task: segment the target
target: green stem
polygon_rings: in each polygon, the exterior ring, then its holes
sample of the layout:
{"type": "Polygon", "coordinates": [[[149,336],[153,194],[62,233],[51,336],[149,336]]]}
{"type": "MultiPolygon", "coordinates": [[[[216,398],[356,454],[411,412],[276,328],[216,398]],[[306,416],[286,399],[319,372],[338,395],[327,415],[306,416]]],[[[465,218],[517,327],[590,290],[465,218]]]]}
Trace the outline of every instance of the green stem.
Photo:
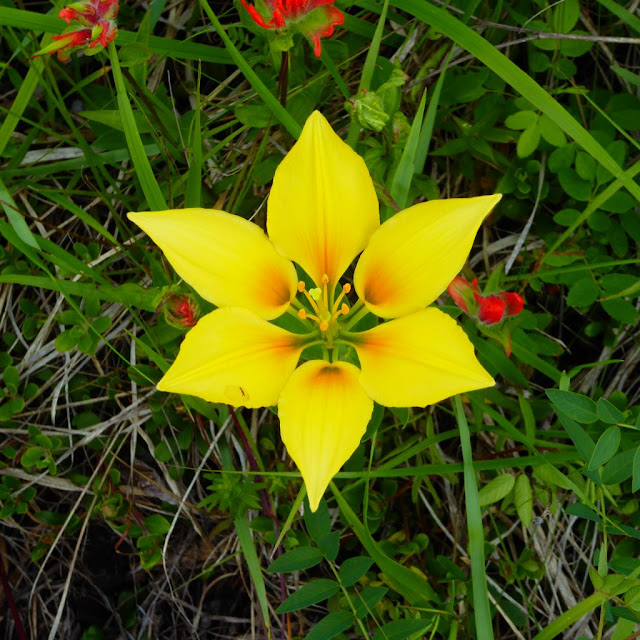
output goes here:
{"type": "Polygon", "coordinates": [[[476,636],[485,640],[493,640],[494,637],[490,612],[485,571],[484,538],[481,509],[478,498],[478,490],[473,462],[470,433],[460,396],[455,396],[454,403],[456,418],[458,424],[463,458],[465,499],[469,540],[469,555],[470,559],[474,608],[474,615],[476,626],[476,636]]]}

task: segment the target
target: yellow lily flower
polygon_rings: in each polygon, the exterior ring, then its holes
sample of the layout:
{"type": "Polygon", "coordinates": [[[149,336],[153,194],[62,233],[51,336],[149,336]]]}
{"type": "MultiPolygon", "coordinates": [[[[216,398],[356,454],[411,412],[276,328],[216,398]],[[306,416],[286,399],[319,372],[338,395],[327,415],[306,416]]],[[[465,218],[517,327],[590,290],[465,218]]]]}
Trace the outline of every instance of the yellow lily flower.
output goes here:
{"type": "Polygon", "coordinates": [[[321,113],[315,112],[308,118],[300,138],[276,170],[267,208],[267,235],[256,225],[243,218],[217,210],[194,209],[130,213],[129,217],[158,244],[177,273],[207,300],[220,307],[199,320],[183,341],[177,359],[157,385],[158,390],[197,396],[208,401],[252,408],[278,405],[282,439],[303,477],[312,511],[316,509],[329,482],[358,446],[372,414],[374,401],[389,407],[427,406],[459,393],[492,386],[494,381],[477,360],[466,334],[449,315],[429,305],[443,292],[463,266],[481,222],[500,199],[501,195],[431,201],[412,206],[380,225],[377,197],[364,161],[337,136],[321,113]],[[286,312],[293,313],[308,327],[308,333],[293,333],[269,322],[286,312]],[[352,285],[338,283],[356,256],[362,252],[352,280],[359,300],[350,308],[346,301],[352,285]],[[368,311],[388,321],[364,331],[351,330],[368,311]],[[304,348],[321,344],[324,358],[297,365],[304,348]],[[309,290],[299,279],[292,261],[302,268],[317,286],[309,290]],[[344,361],[349,346],[355,349],[360,367],[344,361]]]}

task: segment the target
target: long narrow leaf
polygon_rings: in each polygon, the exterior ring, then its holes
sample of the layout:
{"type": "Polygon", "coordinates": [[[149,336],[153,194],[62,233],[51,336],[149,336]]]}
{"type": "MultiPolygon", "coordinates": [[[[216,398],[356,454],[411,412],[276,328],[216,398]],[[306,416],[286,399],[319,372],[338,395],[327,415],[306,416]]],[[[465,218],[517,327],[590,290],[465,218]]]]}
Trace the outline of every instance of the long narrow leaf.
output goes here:
{"type": "Polygon", "coordinates": [[[484,534],[475,471],[473,465],[472,453],[469,429],[460,398],[456,395],[454,402],[456,418],[460,432],[460,437],[464,468],[464,478],[465,500],[469,541],[469,554],[471,565],[471,571],[475,620],[477,637],[487,640],[494,638],[487,592],[484,551],[484,534]]]}
{"type": "Polygon", "coordinates": [[[426,89],[423,93],[415,118],[410,130],[401,158],[391,182],[390,189],[390,194],[400,208],[404,209],[407,205],[408,196],[415,169],[415,162],[423,121],[426,99],[426,89]]]}
{"type": "Polygon", "coordinates": [[[117,94],[118,104],[125,135],[131,156],[136,172],[149,207],[153,210],[159,211],[167,209],[167,205],[163,196],[144,149],[136,124],[122,74],[116,49],[114,44],[110,43],[108,48],[117,94]]]}

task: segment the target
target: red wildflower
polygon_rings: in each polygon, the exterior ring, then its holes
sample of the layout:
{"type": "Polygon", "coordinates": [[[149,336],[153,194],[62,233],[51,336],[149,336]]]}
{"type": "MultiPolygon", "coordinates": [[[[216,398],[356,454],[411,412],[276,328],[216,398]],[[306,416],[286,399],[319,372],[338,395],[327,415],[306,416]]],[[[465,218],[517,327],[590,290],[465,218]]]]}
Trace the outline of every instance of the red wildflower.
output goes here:
{"type": "Polygon", "coordinates": [[[310,39],[314,46],[314,53],[318,58],[321,54],[321,38],[332,36],[335,26],[343,24],[344,17],[340,10],[333,6],[334,0],[256,0],[257,8],[245,0],[241,0],[244,6],[254,21],[261,27],[267,29],[285,29],[289,31],[302,33],[310,39]]]}
{"type": "Polygon", "coordinates": [[[96,53],[114,40],[117,34],[117,28],[115,20],[119,8],[118,0],[85,0],[87,1],[73,3],[63,8],[58,15],[70,25],[74,20],[82,27],[68,30],[60,35],[52,36],[53,42],[36,53],[34,57],[47,53],[51,54],[56,53],[59,60],[64,61],[69,59],[71,51],[79,47],[86,47],[88,54],[96,53]]]}
{"type": "Polygon", "coordinates": [[[478,318],[484,325],[491,325],[499,323],[507,317],[518,315],[524,309],[524,299],[516,292],[499,292],[495,294],[481,295],[476,278],[470,283],[463,278],[457,276],[448,287],[448,291],[454,301],[466,314],[478,318]]]}

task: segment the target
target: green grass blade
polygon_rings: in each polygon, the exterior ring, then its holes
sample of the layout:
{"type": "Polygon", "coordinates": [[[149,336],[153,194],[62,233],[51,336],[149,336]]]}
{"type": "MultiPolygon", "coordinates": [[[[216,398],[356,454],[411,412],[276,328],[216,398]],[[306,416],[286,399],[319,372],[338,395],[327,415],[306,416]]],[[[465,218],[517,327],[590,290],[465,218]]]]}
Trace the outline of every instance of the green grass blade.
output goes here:
{"type": "Polygon", "coordinates": [[[0,130],[0,156],[2,156],[11,137],[15,129],[30,101],[34,91],[39,81],[43,67],[43,61],[38,58],[31,61],[31,67],[27,73],[22,83],[10,110],[5,117],[0,130]]]}
{"type": "Polygon", "coordinates": [[[228,52],[236,66],[240,69],[247,80],[276,118],[295,140],[298,138],[302,130],[301,126],[297,122],[286,110],[280,103],[276,97],[259,78],[250,65],[228,36],[224,28],[211,8],[207,0],[200,0],[200,3],[223,42],[228,52]]]}
{"type": "Polygon", "coordinates": [[[40,249],[36,240],[19,210],[16,206],[11,195],[7,190],[1,179],[0,182],[0,203],[8,219],[11,226],[19,238],[27,245],[35,249],[40,249]]]}
{"type": "Polygon", "coordinates": [[[436,7],[426,0],[390,0],[393,5],[406,11],[441,32],[478,59],[521,94],[538,109],[550,118],[571,138],[581,145],[589,154],[615,177],[619,179],[632,195],[640,200],[640,186],[630,178],[611,156],[577,120],[546,91],[542,87],[485,39],[441,8],[436,7]]]}
{"type": "Polygon", "coordinates": [[[250,574],[253,582],[266,626],[270,628],[270,620],[264,578],[249,526],[247,521],[246,514],[234,520],[235,529],[250,574]]]}
{"type": "Polygon", "coordinates": [[[484,534],[482,522],[482,514],[478,498],[478,491],[473,461],[469,429],[460,396],[455,396],[454,403],[456,418],[459,427],[464,469],[464,478],[465,500],[469,540],[469,554],[471,565],[471,571],[475,620],[477,637],[486,640],[494,639],[488,596],[485,568],[484,545],[484,534]]]}
{"type": "Polygon", "coordinates": [[[631,28],[640,34],[640,19],[635,15],[626,9],[624,5],[614,0],[597,0],[600,4],[624,22],[631,28]]]}
{"type": "Polygon", "coordinates": [[[185,200],[185,207],[201,207],[201,199],[202,167],[203,164],[202,151],[201,119],[200,84],[200,74],[198,74],[198,85],[196,93],[196,107],[190,129],[190,139],[189,166],[187,174],[185,200]]]}
{"type": "Polygon", "coordinates": [[[426,89],[423,94],[400,160],[390,186],[390,194],[401,210],[407,206],[407,202],[412,179],[415,171],[416,158],[421,132],[426,102],[426,89]]]}
{"type": "MultiPolygon", "coordinates": [[[[358,92],[369,90],[383,34],[389,4],[389,0],[385,0],[371,44],[363,67],[358,92]]],[[[360,128],[357,118],[354,113],[352,117],[347,139],[347,144],[354,147],[358,139],[360,128]]]]}
{"type": "Polygon", "coordinates": [[[606,594],[597,592],[563,613],[550,624],[541,632],[534,636],[533,640],[552,640],[558,636],[576,622],[604,603],[608,598],[606,594]]]}
{"type": "Polygon", "coordinates": [[[115,45],[111,42],[108,47],[108,51],[112,67],[112,71],[116,87],[118,104],[125,135],[133,163],[142,189],[150,209],[156,211],[167,210],[167,205],[149,162],[138,130],[135,123],[134,116],[124,82],[115,45]]]}

